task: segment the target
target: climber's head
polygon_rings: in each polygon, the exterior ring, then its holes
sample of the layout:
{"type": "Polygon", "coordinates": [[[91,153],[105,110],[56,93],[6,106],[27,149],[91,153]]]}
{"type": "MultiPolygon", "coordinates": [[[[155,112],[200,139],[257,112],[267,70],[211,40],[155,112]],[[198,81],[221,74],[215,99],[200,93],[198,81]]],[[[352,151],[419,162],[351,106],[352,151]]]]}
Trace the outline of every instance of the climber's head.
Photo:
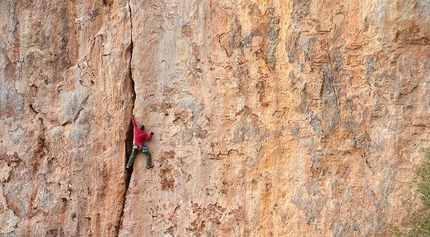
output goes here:
{"type": "Polygon", "coordinates": [[[145,127],[144,125],[140,125],[139,129],[140,127],[140,131],[141,129],[143,131],[145,127]]]}

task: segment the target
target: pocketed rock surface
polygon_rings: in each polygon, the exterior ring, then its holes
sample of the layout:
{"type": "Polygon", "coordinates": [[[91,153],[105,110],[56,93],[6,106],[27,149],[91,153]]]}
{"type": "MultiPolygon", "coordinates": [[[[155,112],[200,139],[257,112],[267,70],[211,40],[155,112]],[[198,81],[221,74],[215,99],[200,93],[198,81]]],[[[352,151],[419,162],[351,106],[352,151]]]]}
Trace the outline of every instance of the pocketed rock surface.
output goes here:
{"type": "Polygon", "coordinates": [[[428,122],[430,118],[430,4],[425,0],[315,1],[235,0],[79,1],[5,0],[0,4],[0,236],[313,236],[392,236],[391,225],[408,228],[408,203],[416,199],[409,184],[423,156],[421,149],[430,146],[428,122]],[[133,143],[131,114],[148,131],[156,134],[147,145],[152,154],[154,168],[146,170],[145,155],[139,152],[132,173],[123,172],[133,143]]]}

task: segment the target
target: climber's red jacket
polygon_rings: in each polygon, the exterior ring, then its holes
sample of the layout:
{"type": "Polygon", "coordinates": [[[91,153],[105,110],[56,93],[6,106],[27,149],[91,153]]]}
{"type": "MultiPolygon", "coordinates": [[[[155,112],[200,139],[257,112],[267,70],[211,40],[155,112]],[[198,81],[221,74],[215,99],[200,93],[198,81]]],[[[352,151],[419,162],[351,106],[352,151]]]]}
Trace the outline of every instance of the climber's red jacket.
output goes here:
{"type": "Polygon", "coordinates": [[[152,138],[152,134],[148,136],[146,132],[141,130],[140,130],[135,121],[134,117],[132,117],[132,122],[134,129],[134,134],[135,144],[136,144],[141,147],[142,145],[143,147],[144,143],[145,140],[150,141],[152,138]]]}

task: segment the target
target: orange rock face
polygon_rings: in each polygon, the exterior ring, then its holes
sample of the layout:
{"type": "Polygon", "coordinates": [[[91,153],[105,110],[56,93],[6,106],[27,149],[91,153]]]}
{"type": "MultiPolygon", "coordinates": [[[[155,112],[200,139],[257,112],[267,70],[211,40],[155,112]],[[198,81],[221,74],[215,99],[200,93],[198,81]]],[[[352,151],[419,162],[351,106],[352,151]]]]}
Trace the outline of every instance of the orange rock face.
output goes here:
{"type": "Polygon", "coordinates": [[[0,236],[391,236],[390,223],[407,229],[407,205],[411,197],[409,182],[422,156],[419,149],[429,146],[430,92],[430,5],[425,1],[307,1],[217,1],[207,0],[125,1],[105,0],[94,3],[70,1],[27,1],[5,0],[0,6],[0,236]],[[156,132],[148,144],[155,168],[146,169],[145,156],[139,152],[131,174],[124,171],[133,141],[132,113],[147,132],[156,132]]]}

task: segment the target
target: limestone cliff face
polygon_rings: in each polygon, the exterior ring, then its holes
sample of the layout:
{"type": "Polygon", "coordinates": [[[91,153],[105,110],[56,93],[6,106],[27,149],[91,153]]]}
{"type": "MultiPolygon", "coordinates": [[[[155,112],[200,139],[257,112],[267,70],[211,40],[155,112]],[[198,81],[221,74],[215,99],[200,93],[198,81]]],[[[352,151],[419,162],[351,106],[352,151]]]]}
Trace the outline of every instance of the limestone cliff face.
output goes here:
{"type": "Polygon", "coordinates": [[[316,1],[230,1],[224,0],[96,1],[4,0],[0,5],[0,236],[390,236],[390,224],[406,227],[407,202],[411,197],[408,183],[421,157],[420,148],[429,146],[430,92],[430,5],[426,0],[316,1]],[[138,154],[132,174],[124,172],[133,138],[130,119],[134,112],[138,123],[145,124],[147,132],[155,131],[154,139],[148,143],[156,167],[147,171],[143,154],[138,154]]]}
{"type": "Polygon", "coordinates": [[[1,13],[0,65],[1,71],[0,98],[1,123],[0,164],[1,187],[0,196],[0,236],[115,236],[119,229],[125,186],[123,167],[126,155],[126,143],[130,117],[133,107],[134,96],[133,85],[130,79],[131,37],[131,25],[129,9],[126,4],[110,2],[90,3],[83,4],[75,1],[2,1],[0,5],[1,13]]]}

